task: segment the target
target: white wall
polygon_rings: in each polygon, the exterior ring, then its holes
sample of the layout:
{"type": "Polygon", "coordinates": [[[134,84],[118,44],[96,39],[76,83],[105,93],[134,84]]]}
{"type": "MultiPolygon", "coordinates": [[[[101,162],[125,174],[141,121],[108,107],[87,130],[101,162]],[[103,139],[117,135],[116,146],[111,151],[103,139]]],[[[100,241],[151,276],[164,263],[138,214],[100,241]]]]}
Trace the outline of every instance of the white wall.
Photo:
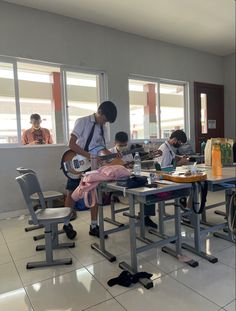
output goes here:
{"type": "Polygon", "coordinates": [[[28,147],[22,147],[11,149],[0,149],[0,156],[1,167],[0,180],[0,194],[1,198],[0,209],[0,219],[1,217],[1,213],[13,212],[12,211],[24,209],[25,207],[18,185],[14,178],[18,175],[15,168],[22,166],[28,168],[32,168],[36,171],[43,190],[53,189],[64,192],[66,181],[67,180],[60,169],[60,165],[61,157],[66,148],[65,146],[40,146],[32,147],[26,146],[28,147]]]}
{"type": "MultiPolygon", "coordinates": [[[[113,137],[116,131],[123,129],[129,131],[129,106],[128,85],[127,81],[129,73],[188,81],[190,85],[190,110],[191,138],[194,139],[193,90],[193,81],[199,81],[219,84],[223,84],[223,61],[221,57],[137,36],[69,18],[11,4],[0,2],[0,55],[6,55],[65,64],[72,66],[81,66],[85,68],[90,68],[106,70],[108,78],[108,87],[109,99],[115,102],[118,108],[118,118],[116,123],[111,126],[111,137],[113,137]]],[[[17,202],[22,202],[13,180],[16,166],[23,165],[38,170],[41,180],[45,185],[55,188],[61,188],[64,178],[58,170],[60,157],[63,148],[57,147],[43,148],[27,150],[23,148],[0,150],[1,175],[0,180],[0,211],[15,210],[20,208],[17,202]],[[47,167],[43,167],[46,161],[47,167]]]]}
{"type": "Polygon", "coordinates": [[[236,54],[234,53],[224,57],[224,81],[225,103],[225,136],[233,139],[236,140],[236,129],[235,125],[236,113],[236,109],[235,90],[236,86],[235,75],[235,60],[236,54]]]}

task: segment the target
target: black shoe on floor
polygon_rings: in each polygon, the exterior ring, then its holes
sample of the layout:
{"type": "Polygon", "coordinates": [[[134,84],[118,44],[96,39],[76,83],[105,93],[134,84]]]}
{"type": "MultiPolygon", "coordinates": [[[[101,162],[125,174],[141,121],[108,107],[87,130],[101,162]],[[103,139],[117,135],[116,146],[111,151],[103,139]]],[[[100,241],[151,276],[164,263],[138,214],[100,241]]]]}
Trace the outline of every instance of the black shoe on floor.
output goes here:
{"type": "Polygon", "coordinates": [[[145,216],[144,220],[145,222],[145,226],[150,227],[154,229],[157,229],[158,228],[157,224],[153,222],[149,216],[145,216]]]}
{"type": "Polygon", "coordinates": [[[71,214],[70,221],[71,221],[75,220],[77,217],[77,213],[75,209],[73,209],[71,210],[71,214]]]}
{"type": "Polygon", "coordinates": [[[65,226],[64,224],[63,229],[66,234],[68,239],[72,240],[76,237],[77,233],[74,229],[73,231],[73,226],[70,224],[66,225],[65,226]]]}
{"type": "MultiPolygon", "coordinates": [[[[94,236],[99,238],[100,237],[99,234],[99,227],[97,224],[96,227],[92,228],[91,224],[90,226],[89,235],[94,236]]],[[[105,233],[104,238],[107,239],[108,237],[107,233],[106,235],[105,233]]]]}

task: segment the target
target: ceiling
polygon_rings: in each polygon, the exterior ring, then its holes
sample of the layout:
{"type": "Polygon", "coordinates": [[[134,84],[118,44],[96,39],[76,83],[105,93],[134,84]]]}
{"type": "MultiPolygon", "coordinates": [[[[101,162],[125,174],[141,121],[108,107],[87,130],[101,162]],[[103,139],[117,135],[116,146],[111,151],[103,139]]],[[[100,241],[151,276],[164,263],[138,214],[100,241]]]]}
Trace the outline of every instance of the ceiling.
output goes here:
{"type": "Polygon", "coordinates": [[[123,31],[191,48],[223,56],[231,53],[235,51],[235,0],[131,0],[42,0],[38,1],[34,0],[6,0],[9,2],[55,13],[114,28],[123,31]]]}

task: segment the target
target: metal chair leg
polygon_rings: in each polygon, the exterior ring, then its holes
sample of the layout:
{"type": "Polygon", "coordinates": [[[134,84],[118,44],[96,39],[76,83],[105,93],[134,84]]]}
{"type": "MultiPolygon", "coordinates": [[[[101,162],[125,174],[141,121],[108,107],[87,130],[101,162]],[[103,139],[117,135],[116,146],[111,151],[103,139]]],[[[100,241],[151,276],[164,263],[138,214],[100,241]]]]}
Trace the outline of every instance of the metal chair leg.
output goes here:
{"type": "Polygon", "coordinates": [[[43,267],[59,265],[67,265],[72,264],[72,258],[67,258],[56,260],[53,259],[53,226],[50,224],[45,226],[45,245],[46,261],[32,262],[27,263],[26,268],[29,269],[43,267]]]}

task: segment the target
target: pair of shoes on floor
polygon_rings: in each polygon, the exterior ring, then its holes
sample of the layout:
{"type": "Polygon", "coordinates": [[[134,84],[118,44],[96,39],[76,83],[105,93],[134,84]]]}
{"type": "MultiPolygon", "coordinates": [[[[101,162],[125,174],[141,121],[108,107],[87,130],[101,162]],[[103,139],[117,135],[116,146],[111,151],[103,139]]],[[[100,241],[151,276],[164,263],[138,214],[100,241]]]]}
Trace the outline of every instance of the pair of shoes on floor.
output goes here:
{"type": "Polygon", "coordinates": [[[68,225],[64,225],[63,228],[63,229],[66,234],[68,239],[72,240],[76,237],[77,233],[73,228],[73,226],[69,223],[68,225]]]}
{"type": "Polygon", "coordinates": [[[130,272],[126,271],[122,271],[118,277],[110,279],[107,283],[110,287],[114,286],[115,285],[120,285],[126,287],[128,287],[132,284],[136,284],[139,280],[140,279],[147,278],[149,279],[154,275],[146,272],[139,272],[135,274],[131,274],[130,272]]]}
{"type": "MultiPolygon", "coordinates": [[[[89,235],[94,236],[99,238],[100,237],[99,232],[99,227],[97,224],[96,227],[92,228],[91,224],[90,226],[89,235]]],[[[105,233],[104,238],[107,239],[108,237],[107,233],[106,235],[105,233]]]]}
{"type": "Polygon", "coordinates": [[[154,229],[157,229],[158,227],[156,223],[152,221],[150,217],[149,216],[145,216],[144,218],[145,226],[150,227],[154,229]]]}
{"type": "Polygon", "coordinates": [[[72,209],[71,212],[70,220],[72,221],[76,219],[77,217],[77,211],[74,209],[72,209]]]}

